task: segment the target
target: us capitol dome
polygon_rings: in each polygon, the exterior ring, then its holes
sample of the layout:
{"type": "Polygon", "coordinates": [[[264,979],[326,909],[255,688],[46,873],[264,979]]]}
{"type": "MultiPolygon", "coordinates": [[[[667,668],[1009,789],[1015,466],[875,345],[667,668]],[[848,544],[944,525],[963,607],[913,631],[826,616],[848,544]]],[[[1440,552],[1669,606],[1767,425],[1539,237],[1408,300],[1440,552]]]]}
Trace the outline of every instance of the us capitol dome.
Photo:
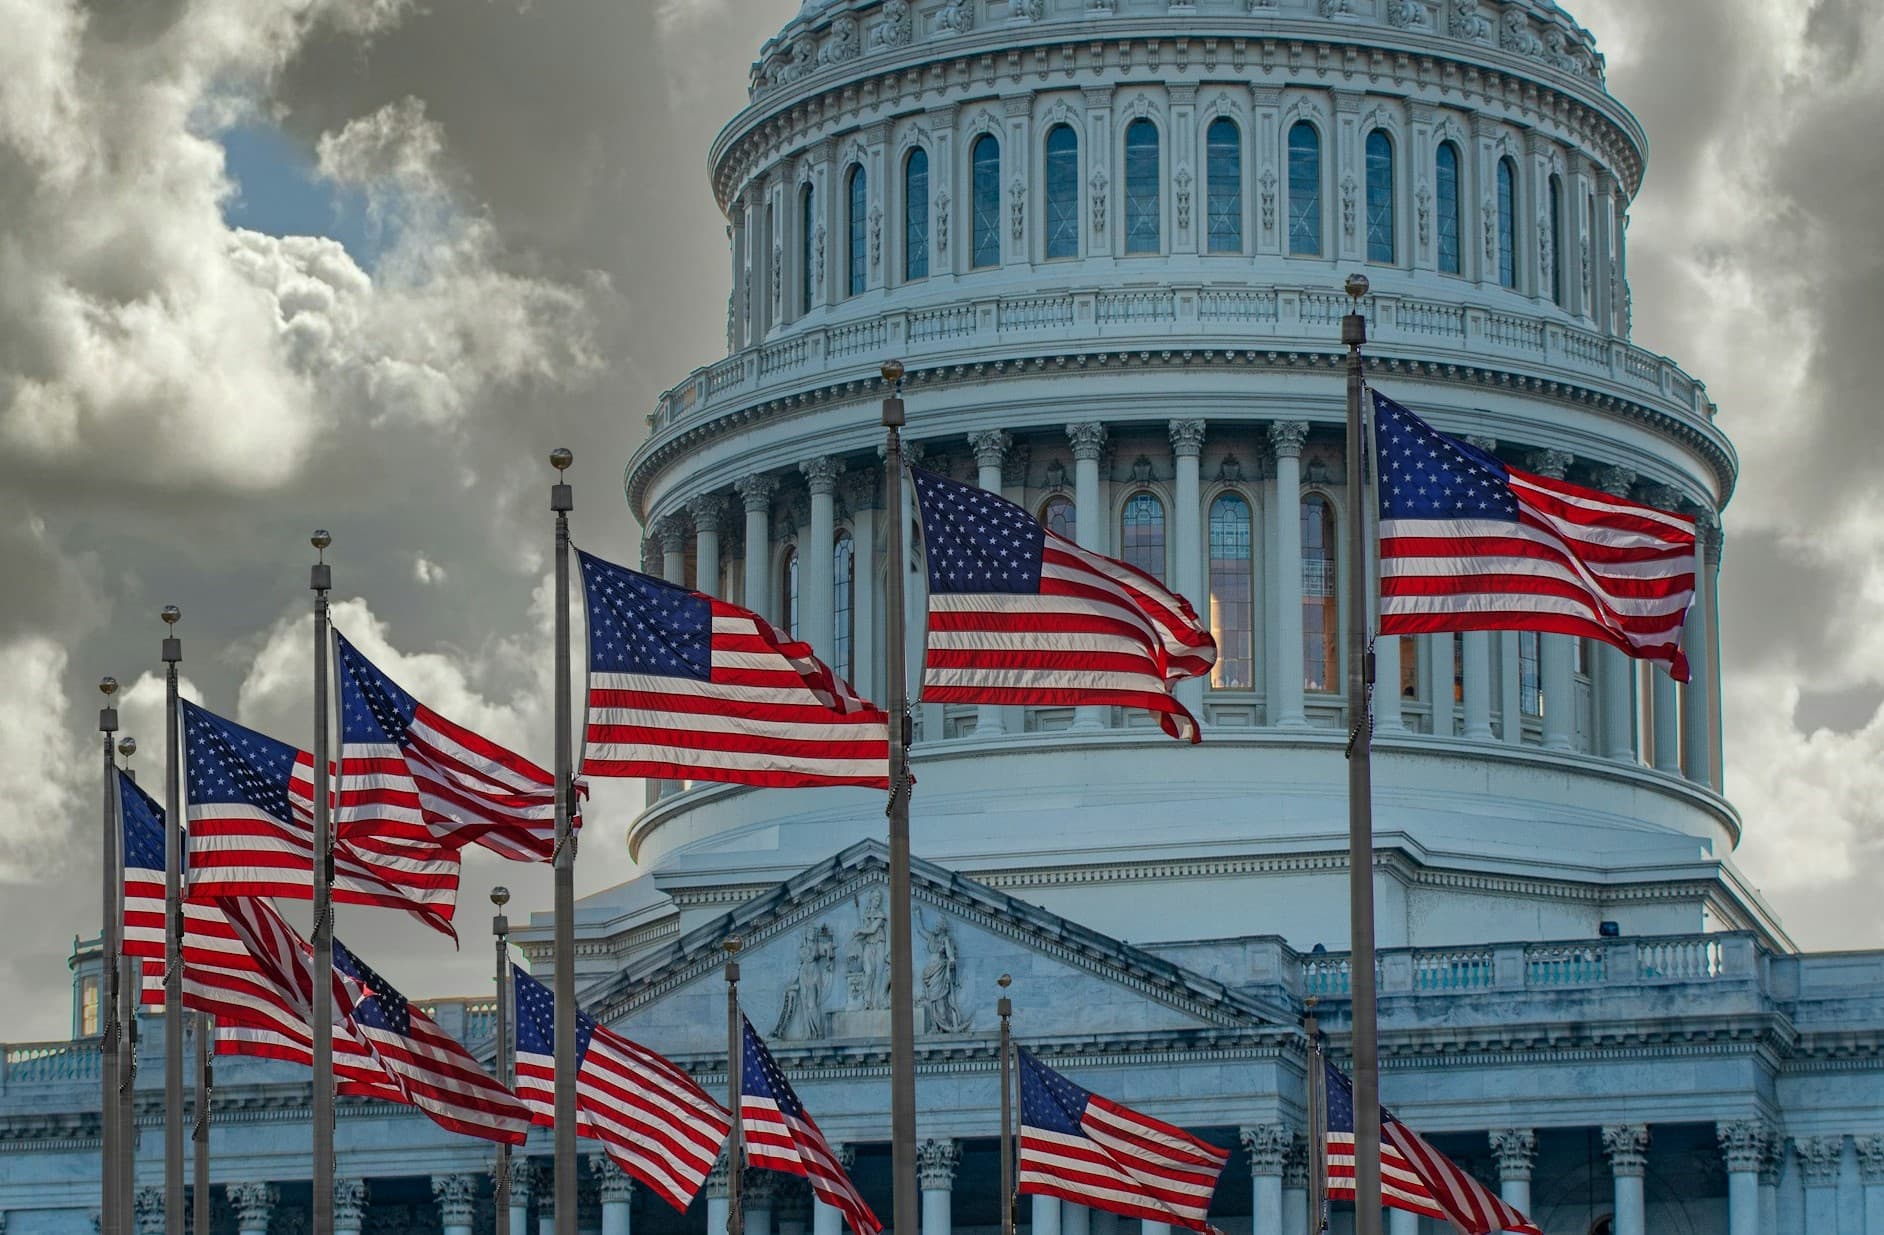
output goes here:
{"type": "MultiPolygon", "coordinates": [[[[729,239],[726,352],[661,395],[623,479],[650,571],[757,610],[804,639],[868,698],[885,698],[886,590],[905,589],[911,667],[920,665],[923,561],[886,578],[885,545],[911,511],[885,509],[878,414],[884,360],[906,365],[907,439],[922,466],[999,492],[1086,547],[1133,562],[1193,600],[1221,648],[1213,674],[1179,689],[1205,730],[1193,748],[1127,709],[915,705],[913,761],[921,1235],[998,1232],[996,978],[1011,974],[1015,1036],[1079,1083],[1233,1149],[1211,1218],[1228,1235],[1306,1230],[1303,1012],[1312,1005],[1342,1055],[1348,991],[1342,523],[1357,515],[1342,441],[1344,275],[1365,272],[1369,382],[1511,464],[1693,515],[1702,529],[1699,586],[1684,638],[1695,680],[1685,687],[1589,640],[1501,632],[1380,640],[1374,751],[1382,1092],[1388,1107],[1556,1235],[1847,1235],[1884,1230],[1884,954],[1802,954],[1731,860],[1744,824],[1722,792],[1717,575],[1737,460],[1701,381],[1631,340],[1627,215],[1645,174],[1644,130],[1609,90],[1592,36],[1550,0],[808,0],[752,64],[749,101],[714,141],[708,166],[729,239]]],[[[723,940],[741,936],[744,1006],[880,1215],[890,1213],[884,815],[881,793],[655,782],[628,836],[639,877],[580,902],[581,1002],[604,1021],[725,1086],[723,940]]],[[[96,1195],[95,1095],[77,1011],[72,1043],[10,1047],[0,1083],[0,1204],[10,1235],[81,1234],[96,1195]]],[[[359,1103],[338,1122],[351,1229],[466,1234],[490,1223],[490,1152],[402,1111],[359,1103]]],[[[221,1067],[214,1169],[223,1231],[290,1231],[306,1205],[306,1072],[242,1060],[221,1067]]],[[[614,1235],[723,1231],[724,1179],[679,1215],[600,1160],[585,1175],[582,1228],[614,1235]]],[[[796,1184],[761,1172],[746,1203],[749,1235],[837,1235],[839,1217],[796,1184]]],[[[1167,1230],[1048,1198],[1022,1198],[1025,1235],[1167,1235],[1167,1230]]],[[[490,1056],[489,998],[434,1001],[440,1021],[490,1056]]],[[[547,1218],[547,1180],[525,1171],[518,1221],[547,1218]]],[[[547,973],[550,920],[540,913],[518,939],[547,973]]],[[[1393,1212],[1393,1235],[1440,1228],[1393,1212]]]]}

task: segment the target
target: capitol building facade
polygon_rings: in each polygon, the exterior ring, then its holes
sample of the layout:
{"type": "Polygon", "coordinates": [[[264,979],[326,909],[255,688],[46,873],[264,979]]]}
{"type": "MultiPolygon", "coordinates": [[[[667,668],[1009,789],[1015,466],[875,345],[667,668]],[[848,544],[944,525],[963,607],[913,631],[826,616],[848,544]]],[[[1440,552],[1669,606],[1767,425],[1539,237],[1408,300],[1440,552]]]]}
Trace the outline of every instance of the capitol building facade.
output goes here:
{"type": "MultiPolygon", "coordinates": [[[[1585,640],[1504,633],[1380,640],[1374,728],[1382,1093],[1388,1107],[1557,1235],[1884,1235],[1884,953],[1802,954],[1731,860],[1744,823],[1722,792],[1717,575],[1737,460],[1700,381],[1631,340],[1627,213],[1645,173],[1646,136],[1606,85],[1592,37],[1551,0],[810,0],[754,63],[750,100],[713,145],[711,179],[731,240],[726,355],[663,394],[623,481],[651,571],[755,609],[804,638],[867,697],[884,699],[887,588],[923,612],[921,544],[905,578],[886,577],[885,545],[912,514],[883,504],[880,362],[906,364],[907,440],[922,466],[998,491],[1082,545],[1143,567],[1192,600],[1221,648],[1213,674],[1179,689],[1205,730],[1194,748],[1129,710],[916,705],[913,757],[921,1235],[998,1232],[997,978],[1011,975],[1015,1037],[1073,1081],[1231,1148],[1212,1219],[1228,1235],[1307,1231],[1303,1012],[1313,1008],[1340,1059],[1347,1035],[1348,943],[1342,525],[1357,513],[1342,444],[1344,275],[1366,273],[1367,377],[1378,389],[1514,465],[1694,515],[1703,533],[1700,585],[1686,632],[1690,686],[1585,640]]],[[[583,1006],[724,1090],[724,940],[741,936],[744,1006],[880,1215],[890,1213],[884,803],[878,793],[655,782],[628,839],[642,874],[579,905],[583,1006]]],[[[73,1040],[7,1046],[0,1075],[0,1217],[5,1235],[86,1235],[98,1204],[96,962],[76,950],[73,1040]]],[[[491,1149],[383,1104],[341,1102],[339,1230],[467,1235],[491,1224],[491,1149]]],[[[280,1065],[220,1060],[211,1140],[216,1234],[305,1231],[309,1196],[307,1073],[280,1065]]],[[[696,1235],[724,1229],[724,1178],[679,1215],[598,1157],[585,1163],[580,1228],[603,1235],[696,1235]]],[[[838,1235],[839,1217],[793,1181],[758,1172],[746,1205],[749,1235],[838,1235]]],[[[1168,1235],[1055,1199],[1022,1198],[1025,1235],[1168,1235]]],[[[145,1024],[140,1184],[161,1177],[160,1031],[145,1024]]],[[[547,1220],[547,1137],[529,1143],[511,1229],[547,1220]]],[[[493,1010],[487,996],[426,1005],[488,1060],[493,1010]]],[[[517,938],[547,973],[550,922],[541,914],[517,938]]],[[[143,1190],[140,1227],[161,1230],[161,1195],[143,1190]]],[[[1393,1235],[1440,1228],[1395,1212],[1393,1235]]]]}

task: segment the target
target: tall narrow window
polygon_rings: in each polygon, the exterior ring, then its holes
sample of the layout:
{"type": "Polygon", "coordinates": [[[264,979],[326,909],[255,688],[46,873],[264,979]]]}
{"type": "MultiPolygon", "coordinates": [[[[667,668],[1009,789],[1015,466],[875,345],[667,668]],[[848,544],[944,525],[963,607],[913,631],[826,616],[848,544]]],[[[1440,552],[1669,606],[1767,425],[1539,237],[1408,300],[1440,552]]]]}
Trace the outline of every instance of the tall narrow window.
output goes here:
{"type": "Polygon", "coordinates": [[[1209,528],[1209,618],[1219,655],[1212,669],[1211,684],[1220,689],[1250,689],[1253,685],[1253,544],[1250,506],[1242,496],[1224,493],[1211,504],[1209,528]]]}
{"type": "Polygon", "coordinates": [[[1311,494],[1301,500],[1302,621],[1304,690],[1312,692],[1334,692],[1339,690],[1339,643],[1336,533],[1333,505],[1323,496],[1311,494]]]}
{"type": "Polygon", "coordinates": [[[1442,142],[1437,149],[1435,167],[1437,261],[1439,272],[1456,275],[1461,273],[1459,152],[1452,142],[1442,142]]]}
{"type": "Polygon", "coordinates": [[[80,1015],[79,1036],[84,1037],[94,1036],[101,1033],[100,1020],[100,982],[98,976],[86,975],[80,979],[80,1015]]]}
{"type": "Polygon", "coordinates": [[[853,678],[854,666],[855,557],[855,543],[848,531],[839,531],[834,547],[833,594],[834,631],[833,662],[832,666],[838,677],[849,683],[853,678]]]}
{"type": "Polygon", "coordinates": [[[976,138],[971,149],[972,175],[972,251],[971,266],[977,268],[999,265],[1001,258],[1000,231],[1001,216],[1000,203],[1000,149],[998,139],[988,133],[976,138]]]}
{"type": "Polygon", "coordinates": [[[904,280],[911,281],[926,278],[929,272],[929,213],[928,156],[923,148],[915,148],[908,154],[904,167],[904,280]]]}
{"type": "Polygon", "coordinates": [[[801,188],[799,196],[799,207],[801,250],[801,293],[800,313],[808,313],[813,306],[816,282],[816,253],[814,189],[811,183],[807,182],[801,188]]]}
{"type": "Polygon", "coordinates": [[[1564,265],[1565,247],[1563,243],[1564,235],[1562,224],[1562,186],[1559,177],[1553,174],[1548,179],[1548,214],[1550,262],[1550,294],[1552,301],[1560,306],[1564,304],[1564,265]]]}
{"type": "Polygon", "coordinates": [[[1159,158],[1159,136],[1157,128],[1150,120],[1138,119],[1128,125],[1125,135],[1125,252],[1129,254],[1147,254],[1160,252],[1161,241],[1159,158]]]}
{"type": "Polygon", "coordinates": [[[1207,192],[1207,251],[1213,253],[1240,253],[1243,249],[1243,212],[1240,131],[1236,123],[1226,116],[1212,121],[1206,132],[1207,192]]]}
{"type": "Polygon", "coordinates": [[[1421,678],[1418,661],[1420,640],[1417,636],[1401,636],[1399,640],[1400,646],[1400,696],[1406,700],[1417,700],[1421,690],[1421,678]]]}
{"type": "Polygon", "coordinates": [[[1151,492],[1139,491],[1127,499],[1121,517],[1121,556],[1124,561],[1162,581],[1165,573],[1165,513],[1162,501],[1151,492]]]}
{"type": "Polygon", "coordinates": [[[1384,130],[1376,129],[1369,133],[1365,143],[1366,209],[1366,258],[1370,262],[1392,263],[1395,259],[1394,153],[1391,139],[1384,130]]]}
{"type": "Polygon", "coordinates": [[[1290,129],[1288,140],[1288,207],[1289,251],[1291,255],[1319,256],[1322,252],[1321,235],[1321,145],[1318,131],[1308,122],[1300,121],[1290,129]]]}
{"type": "Polygon", "coordinates": [[[864,168],[860,165],[853,165],[848,174],[846,183],[847,195],[847,295],[856,296],[867,288],[867,188],[864,168]]]}
{"type": "Polygon", "coordinates": [[[795,547],[787,550],[783,565],[781,587],[786,632],[794,639],[800,638],[799,565],[795,547]]]}
{"type": "Polygon", "coordinates": [[[1080,214],[1077,134],[1069,124],[1058,124],[1049,131],[1045,145],[1045,183],[1046,187],[1045,256],[1049,259],[1078,257],[1080,234],[1080,214]]]}
{"type": "Polygon", "coordinates": [[[1077,530],[1076,507],[1073,500],[1064,496],[1055,496],[1047,501],[1041,512],[1041,521],[1049,531],[1077,544],[1077,530]]]}
{"type": "Polygon", "coordinates": [[[1521,714],[1530,717],[1542,716],[1543,704],[1540,682],[1539,633],[1532,631],[1519,631],[1518,637],[1519,702],[1521,714]]]}
{"type": "Polygon", "coordinates": [[[1516,204],[1516,166],[1509,157],[1500,158],[1497,168],[1497,201],[1498,223],[1497,236],[1499,281],[1502,286],[1515,289],[1517,285],[1516,254],[1517,211],[1516,204]]]}

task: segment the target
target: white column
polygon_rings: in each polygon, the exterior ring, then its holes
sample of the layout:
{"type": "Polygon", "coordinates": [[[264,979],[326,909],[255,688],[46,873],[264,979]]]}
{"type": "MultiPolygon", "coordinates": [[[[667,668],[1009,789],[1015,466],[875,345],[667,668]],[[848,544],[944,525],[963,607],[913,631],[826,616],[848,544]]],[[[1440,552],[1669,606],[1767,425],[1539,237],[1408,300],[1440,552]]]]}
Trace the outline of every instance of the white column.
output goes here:
{"type": "Polygon", "coordinates": [[[745,1212],[744,1235],[773,1235],[774,1200],[781,1177],[774,1172],[748,1169],[742,1176],[743,1202],[745,1212]]]}
{"type": "Polygon", "coordinates": [[[845,502],[850,512],[854,550],[853,571],[854,585],[852,685],[866,700],[883,697],[874,675],[879,618],[877,614],[877,522],[881,504],[881,473],[872,467],[848,471],[842,482],[845,502]]]}
{"type": "Polygon", "coordinates": [[[1081,1205],[1070,1202],[1062,1202],[1060,1235],[1091,1235],[1091,1210],[1081,1205]]]}
{"type": "Polygon", "coordinates": [[[1403,698],[1401,692],[1401,636],[1379,636],[1375,643],[1376,679],[1373,700],[1376,734],[1398,734],[1406,732],[1402,708],[1403,698]]]}
{"type": "Polygon", "coordinates": [[[835,636],[834,604],[835,486],[844,466],[841,460],[826,456],[802,462],[799,468],[806,478],[810,494],[810,529],[808,543],[801,539],[799,547],[801,634],[819,658],[828,664],[833,657],[835,636]]]}
{"type": "Polygon", "coordinates": [[[1884,1232],[1884,1135],[1854,1136],[1863,1198],[1864,1228],[1866,1235],[1877,1235],[1884,1232]]]}
{"type": "MultiPolygon", "coordinates": [[[[1171,1235],[1173,1228],[1171,1224],[1147,1219],[1141,1219],[1141,1235],[1171,1235]]],[[[1095,1213],[1093,1218],[1097,1219],[1099,1215],[1095,1213]]]]}
{"type": "MultiPolygon", "coordinates": [[[[1540,673],[1543,698],[1543,749],[1568,752],[1573,746],[1576,707],[1572,677],[1572,649],[1570,636],[1551,634],[1540,635],[1540,673]]],[[[1529,471],[1548,478],[1562,479],[1573,457],[1569,453],[1555,450],[1532,452],[1527,461],[1529,471]]]]}
{"type": "Polygon", "coordinates": [[[1500,669],[1499,678],[1501,722],[1500,738],[1505,744],[1516,745],[1521,744],[1523,715],[1521,692],[1520,640],[1517,631],[1498,632],[1500,669]]]}
{"type": "Polygon", "coordinates": [[[1759,1231],[1764,1235],[1778,1235],[1778,1185],[1786,1154],[1786,1145],[1776,1131],[1769,1129],[1768,1145],[1761,1161],[1758,1176],[1759,1231]]]}
{"type": "MultiPolygon", "coordinates": [[[[1604,757],[1613,761],[1631,763],[1636,762],[1633,727],[1633,706],[1632,659],[1620,649],[1602,643],[1597,649],[1598,699],[1601,718],[1601,750],[1604,757]]],[[[1636,474],[1632,469],[1618,466],[1604,466],[1596,472],[1597,488],[1611,496],[1626,499],[1632,492],[1636,474]]]]}
{"type": "Polygon", "coordinates": [[[620,1166],[604,1154],[590,1154],[590,1163],[597,1185],[597,1193],[601,1211],[601,1235],[630,1235],[632,1180],[620,1166]]]}
{"type": "Polygon", "coordinates": [[[685,520],[677,514],[666,516],[656,523],[654,530],[662,551],[662,576],[668,583],[685,585],[685,554],[688,529],[685,520]]]}
{"type": "Polygon", "coordinates": [[[1805,1231],[1815,1235],[1821,1232],[1830,1233],[1838,1231],[1838,1178],[1843,1152],[1843,1135],[1803,1137],[1796,1142],[1805,1187],[1805,1231]]]}
{"type": "Polygon", "coordinates": [[[1420,1223],[1419,1215],[1398,1209],[1388,1209],[1386,1228],[1389,1235],[1419,1235],[1420,1223]]]}
{"type": "Polygon", "coordinates": [[[1609,1160],[1613,1179],[1613,1235],[1645,1235],[1644,1177],[1649,1136],[1646,1124],[1606,1125],[1601,1132],[1605,1152],[1609,1160]]]}
{"type": "MultiPolygon", "coordinates": [[[[1717,1136],[1726,1166],[1728,1187],[1728,1216],[1727,1235],[1761,1235],[1759,1225],[1759,1170],[1768,1148],[1767,1128],[1757,1119],[1717,1123],[1717,1136]]],[[[1884,1150],[1884,1138],[1879,1138],[1880,1148],[1884,1150]]]]}
{"type": "Polygon", "coordinates": [[[720,596],[720,538],[726,503],[722,496],[715,494],[696,497],[687,504],[694,528],[696,555],[696,573],[695,590],[713,596],[720,596]]]}
{"type": "Polygon", "coordinates": [[[1457,636],[1451,633],[1441,632],[1425,636],[1427,648],[1427,690],[1432,706],[1432,734],[1441,737],[1453,737],[1456,716],[1455,703],[1454,641],[1457,636]]]}
{"type": "Polygon", "coordinates": [[[1280,552],[1277,536],[1278,509],[1279,504],[1274,453],[1264,440],[1259,483],[1262,578],[1259,616],[1255,628],[1258,633],[1257,652],[1261,659],[1261,681],[1265,696],[1266,723],[1273,724],[1278,708],[1277,684],[1280,680],[1278,634],[1280,627],[1279,597],[1281,586],[1280,552]]]}
{"type": "Polygon", "coordinates": [[[239,1235],[266,1235],[272,1214],[279,1201],[278,1189],[272,1183],[258,1182],[240,1182],[226,1185],[226,1194],[230,1208],[234,1210],[239,1235]]]}
{"type": "MultiPolygon", "coordinates": [[[[1283,1176],[1285,1164],[1293,1139],[1291,1130],[1284,1124],[1263,1124],[1240,1129],[1240,1141],[1250,1158],[1252,1193],[1252,1235],[1280,1235],[1283,1230],[1283,1176]]],[[[1288,1235],[1305,1235],[1298,1227],[1288,1235]]]]}
{"type": "Polygon", "coordinates": [[[1718,524],[1711,512],[1697,511],[1696,592],[1682,633],[1682,645],[1689,661],[1691,681],[1682,687],[1682,721],[1683,769],[1688,780],[1704,785],[1714,783],[1712,760],[1712,720],[1714,681],[1709,637],[1712,624],[1710,611],[1714,597],[1709,561],[1719,543],[1718,524]]]}
{"type": "Polygon", "coordinates": [[[1032,1235],[1062,1235],[1062,1203],[1058,1198],[1035,1194],[1031,1197],[1032,1202],[1031,1225],[1032,1235]]]}
{"type": "Polygon", "coordinates": [[[924,1140],[918,1147],[918,1162],[921,1208],[921,1235],[952,1235],[952,1188],[960,1156],[959,1146],[954,1140],[924,1140]]]}
{"type": "MultiPolygon", "coordinates": [[[[509,1229],[512,1235],[528,1235],[528,1220],[530,1205],[537,1181],[537,1170],[535,1164],[527,1159],[513,1158],[511,1165],[509,1208],[509,1229]]],[[[336,1217],[336,1233],[341,1228],[336,1217]]]]}
{"type": "MultiPolygon", "coordinates": [[[[812,1204],[812,1235],[843,1235],[847,1227],[842,1211],[816,1198],[814,1193],[812,1204]]],[[[840,1166],[848,1176],[854,1164],[856,1146],[846,1143],[835,1146],[835,1152],[840,1166]]]]}
{"type": "Polygon", "coordinates": [[[1493,737],[1490,721],[1491,701],[1491,631],[1469,631],[1461,634],[1463,658],[1464,736],[1467,740],[1491,741],[1493,737]]]}
{"type": "Polygon", "coordinates": [[[1489,1132],[1490,1146],[1498,1168],[1501,1199],[1527,1217],[1531,1217],[1531,1182],[1536,1146],[1535,1133],[1529,1129],[1500,1129],[1489,1132]]]}
{"type": "Polygon", "coordinates": [[[470,1235],[477,1189],[475,1176],[467,1174],[433,1175],[431,1183],[443,1235],[470,1235]]]}
{"type": "MultiPolygon", "coordinates": [[[[1308,1184],[1307,1179],[1309,1168],[1306,1139],[1298,1133],[1292,1138],[1285,1161],[1282,1182],[1282,1235],[1297,1235],[1307,1230],[1308,1212],[1308,1184]]],[[[1256,1227],[1251,1235],[1272,1235],[1256,1227]]]]}
{"type": "Polygon", "coordinates": [[[1303,705],[1304,666],[1303,661],[1300,457],[1309,427],[1304,421],[1277,421],[1269,426],[1269,438],[1275,454],[1277,479],[1276,524],[1277,570],[1277,625],[1273,636],[1277,641],[1277,680],[1270,686],[1272,726],[1286,728],[1306,727],[1303,705]]]}
{"type": "MultiPolygon", "coordinates": [[[[1106,438],[1105,426],[1098,421],[1067,424],[1066,431],[1071,442],[1076,465],[1075,501],[1077,542],[1081,547],[1100,553],[1106,552],[1108,517],[1102,505],[1100,494],[1099,462],[1106,438]]],[[[1079,707],[1076,711],[1072,729],[1086,731],[1105,729],[1108,709],[1100,707],[1079,707]]],[[[1084,1235],[1084,1231],[1076,1233],[1069,1231],[1065,1235],[1084,1235]]]]}
{"type": "MultiPolygon", "coordinates": [[[[1203,571],[1207,554],[1200,508],[1200,457],[1205,435],[1205,422],[1200,419],[1176,419],[1169,422],[1168,430],[1174,453],[1175,502],[1174,539],[1174,558],[1169,580],[1174,590],[1191,604],[1201,617],[1208,618],[1203,571]]],[[[1183,679],[1175,688],[1176,698],[1202,722],[1203,718],[1204,677],[1183,679]]]]}
{"type": "Polygon", "coordinates": [[[770,600],[770,533],[769,528],[770,504],[778,483],[774,476],[755,474],[739,479],[733,487],[743,503],[745,515],[743,603],[745,607],[769,619],[776,620],[770,600]]]}
{"type": "MultiPolygon", "coordinates": [[[[1010,434],[1000,430],[991,430],[969,434],[968,440],[976,460],[979,488],[998,495],[1001,490],[1003,461],[1012,444],[1010,434]]],[[[978,705],[975,732],[977,736],[999,736],[1006,732],[1003,706],[991,704],[978,705]]]]}
{"type": "MultiPolygon", "coordinates": [[[[366,1182],[360,1178],[337,1178],[334,1182],[333,1226],[335,1235],[358,1235],[364,1224],[364,1212],[367,1202],[366,1182]]],[[[523,1224],[526,1219],[518,1217],[513,1208],[512,1235],[529,1235],[523,1224]]]]}

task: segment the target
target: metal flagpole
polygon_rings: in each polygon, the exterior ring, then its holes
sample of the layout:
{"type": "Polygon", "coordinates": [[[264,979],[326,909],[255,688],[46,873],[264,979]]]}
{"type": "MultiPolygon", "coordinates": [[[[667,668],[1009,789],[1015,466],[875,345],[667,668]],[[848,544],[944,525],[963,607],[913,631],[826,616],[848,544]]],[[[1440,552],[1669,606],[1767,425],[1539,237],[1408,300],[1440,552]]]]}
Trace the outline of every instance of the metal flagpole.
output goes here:
{"type": "Polygon", "coordinates": [[[310,587],[314,592],[314,730],[312,744],[314,856],[313,921],[312,1184],[312,1230],[315,1235],[333,1235],[335,1174],[332,986],[334,922],[331,894],[334,868],[329,766],[330,627],[328,594],[331,587],[331,567],[324,562],[324,551],[333,541],[327,530],[316,530],[309,541],[317,550],[317,563],[311,567],[310,587]]]}
{"type": "MultiPolygon", "coordinates": [[[[166,764],[165,768],[166,850],[166,935],[164,1040],[165,1086],[164,1206],[166,1235],[185,1235],[183,1162],[184,1156],[182,945],[181,875],[184,856],[180,792],[180,744],[178,667],[181,657],[180,639],[170,632],[162,642],[162,658],[166,668],[166,764]]],[[[170,604],[160,614],[172,633],[182,611],[170,604]]]]}
{"type": "Polygon", "coordinates": [[[1345,289],[1353,304],[1343,319],[1341,339],[1348,350],[1345,457],[1354,501],[1347,524],[1347,708],[1350,725],[1348,763],[1353,1083],[1355,1138],[1356,1235],[1380,1235],[1383,1223],[1380,1195],[1380,1112],[1378,1081],[1371,777],[1371,696],[1375,666],[1369,630],[1369,596],[1366,440],[1362,421],[1363,363],[1360,347],[1366,340],[1366,323],[1360,304],[1370,287],[1366,277],[1357,273],[1347,277],[1345,289]]]}
{"type": "Polygon", "coordinates": [[[213,1069],[210,1046],[214,1022],[209,1014],[198,1012],[194,1014],[196,1077],[195,1083],[194,1140],[192,1152],[193,1179],[191,1195],[194,1232],[210,1231],[210,1152],[209,1139],[213,1085],[213,1069]]]}
{"type": "Polygon", "coordinates": [[[1002,992],[997,1002],[997,1014],[1000,1019],[1000,1103],[1001,1111],[1000,1156],[1002,1235],[1015,1235],[1017,1200],[1015,1193],[1013,1146],[1012,1049],[1010,1020],[1012,1004],[1006,992],[1012,981],[1011,976],[1004,973],[996,980],[1002,992]]]}
{"type": "Polygon", "coordinates": [[[892,1229],[896,1235],[915,1235],[918,1229],[919,1194],[917,1189],[912,932],[909,820],[910,788],[908,753],[910,730],[905,661],[906,622],[903,581],[902,450],[899,430],[906,420],[900,385],[906,369],[899,360],[883,362],[879,371],[891,390],[882,402],[881,422],[885,429],[885,505],[896,525],[887,545],[887,572],[890,583],[886,590],[889,745],[889,898],[891,965],[891,1085],[893,1197],[892,1229]]]}
{"type": "MultiPolygon", "coordinates": [[[[740,967],[736,958],[743,941],[736,935],[727,937],[722,946],[727,955],[725,978],[727,987],[728,1057],[728,1108],[733,1123],[728,1143],[728,1202],[726,1235],[744,1235],[743,1199],[744,1147],[742,1108],[744,1038],[738,999],[740,967]]],[[[708,1235],[720,1235],[709,1230],[708,1235]]]]}
{"type": "Polygon", "coordinates": [[[571,826],[573,759],[571,742],[569,544],[568,516],[573,506],[572,488],[563,478],[574,457],[567,448],[556,448],[549,457],[559,476],[551,491],[551,508],[555,515],[554,554],[555,591],[554,641],[555,845],[553,858],[554,894],[554,1159],[553,1182],[555,1235],[576,1235],[578,1198],[576,1054],[576,1018],[573,927],[574,911],[573,868],[577,843],[571,826]]]}
{"type": "MultiPolygon", "coordinates": [[[[490,899],[497,911],[493,918],[492,928],[495,941],[496,1002],[495,1007],[495,1065],[498,1082],[506,1088],[514,1088],[513,1054],[509,1039],[508,1005],[512,985],[508,969],[507,937],[508,923],[504,910],[510,897],[509,889],[501,885],[491,888],[490,899]]],[[[497,1144],[494,1177],[494,1235],[510,1235],[511,1148],[506,1142],[497,1144]]]]}
{"type": "Polygon", "coordinates": [[[98,997],[102,1071],[101,1138],[101,1186],[100,1235],[124,1235],[122,1200],[116,1185],[122,1130],[118,1089],[121,1070],[119,967],[122,879],[119,855],[120,842],[116,808],[118,790],[113,739],[119,721],[114,697],[119,685],[115,677],[105,676],[98,685],[106,700],[99,713],[99,729],[103,736],[104,773],[103,786],[101,965],[98,997]]]}
{"type": "MultiPolygon", "coordinates": [[[[118,1109],[119,1157],[114,1167],[113,1184],[122,1221],[120,1235],[130,1235],[132,1226],[135,1165],[137,1137],[135,1103],[138,1027],[138,1013],[142,999],[142,962],[137,958],[120,955],[117,987],[120,1001],[120,1066],[117,1094],[113,1097],[118,1109]]],[[[119,739],[117,748],[127,765],[126,772],[135,780],[135,773],[127,766],[138,748],[135,739],[128,735],[119,739]]],[[[120,950],[122,950],[122,879],[116,893],[120,950]]],[[[122,831],[118,834],[120,871],[122,867],[122,831]]],[[[120,795],[113,799],[121,813],[123,800],[120,795]]]]}
{"type": "Polygon", "coordinates": [[[1306,1067],[1308,1120],[1307,1143],[1309,1186],[1306,1235],[1319,1235],[1327,1227],[1326,1182],[1326,1162],[1325,1067],[1321,1049],[1319,1023],[1314,1011],[1316,1000],[1312,995],[1307,1001],[1307,1010],[1304,1017],[1304,1032],[1307,1040],[1306,1067]]]}

